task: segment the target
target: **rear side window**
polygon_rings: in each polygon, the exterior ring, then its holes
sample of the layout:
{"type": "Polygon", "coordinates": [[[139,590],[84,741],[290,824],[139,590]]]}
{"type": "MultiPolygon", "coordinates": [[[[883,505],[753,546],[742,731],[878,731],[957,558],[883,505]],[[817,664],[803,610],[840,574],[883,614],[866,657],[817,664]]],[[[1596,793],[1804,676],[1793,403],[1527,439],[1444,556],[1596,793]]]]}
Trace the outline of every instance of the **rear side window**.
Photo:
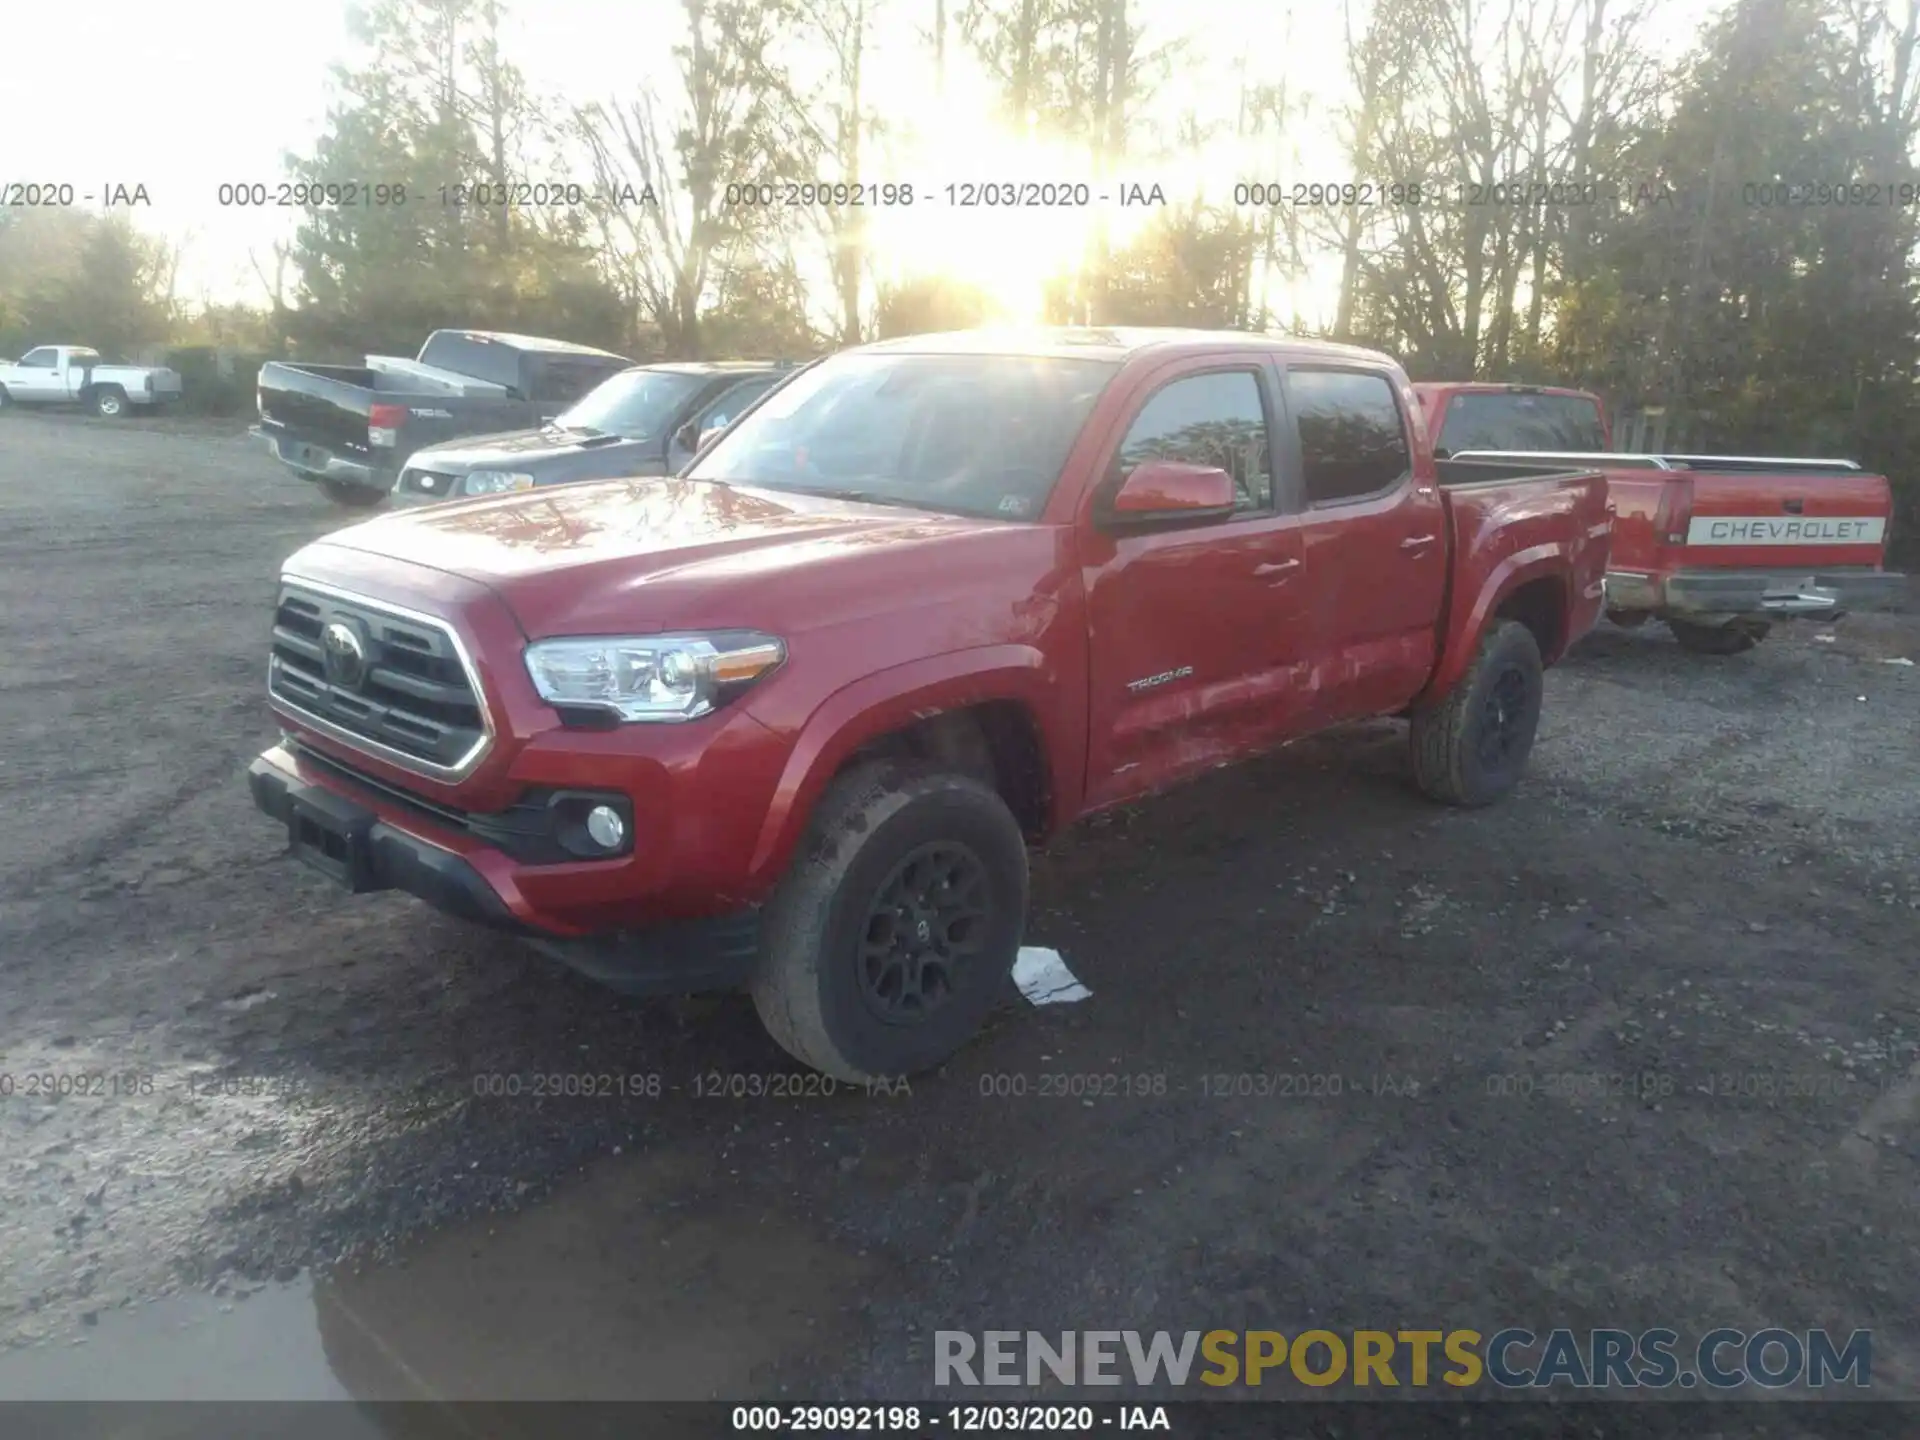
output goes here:
{"type": "Polygon", "coordinates": [[[1270,509],[1272,498],[1272,472],[1266,419],[1257,377],[1248,370],[1190,376],[1173,381],[1151,397],[1129,428],[1116,460],[1121,479],[1142,462],[1155,458],[1224,468],[1234,478],[1238,510],[1270,509]]]}
{"type": "Polygon", "coordinates": [[[1370,497],[1396,486],[1411,470],[1411,458],[1403,420],[1390,383],[1382,375],[1348,371],[1293,369],[1287,375],[1287,399],[1297,422],[1301,446],[1303,483],[1310,505],[1370,497]]]}
{"type": "Polygon", "coordinates": [[[537,401],[558,403],[570,405],[584,396],[606,378],[624,368],[624,362],[556,356],[540,358],[532,398],[537,401]]]}
{"type": "Polygon", "coordinates": [[[1451,455],[1468,450],[1594,452],[1607,449],[1597,402],[1588,397],[1518,392],[1464,392],[1453,395],[1447,403],[1437,446],[1451,455]]]}

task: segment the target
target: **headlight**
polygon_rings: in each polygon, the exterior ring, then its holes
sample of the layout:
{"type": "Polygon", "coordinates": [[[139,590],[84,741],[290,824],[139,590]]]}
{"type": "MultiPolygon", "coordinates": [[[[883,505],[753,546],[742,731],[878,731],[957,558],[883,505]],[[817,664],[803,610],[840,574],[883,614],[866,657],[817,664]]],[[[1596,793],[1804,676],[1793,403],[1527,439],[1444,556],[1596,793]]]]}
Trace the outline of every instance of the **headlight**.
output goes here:
{"type": "Polygon", "coordinates": [[[530,474],[522,472],[502,472],[481,470],[468,473],[461,493],[470,496],[486,495],[533,488],[534,480],[530,474]]]}
{"type": "Polygon", "coordinates": [[[550,705],[591,707],[609,711],[628,722],[667,722],[691,720],[706,715],[779,665],[786,658],[783,641],[750,631],[618,638],[575,638],[538,641],[526,649],[526,666],[536,690],[550,705]]]}

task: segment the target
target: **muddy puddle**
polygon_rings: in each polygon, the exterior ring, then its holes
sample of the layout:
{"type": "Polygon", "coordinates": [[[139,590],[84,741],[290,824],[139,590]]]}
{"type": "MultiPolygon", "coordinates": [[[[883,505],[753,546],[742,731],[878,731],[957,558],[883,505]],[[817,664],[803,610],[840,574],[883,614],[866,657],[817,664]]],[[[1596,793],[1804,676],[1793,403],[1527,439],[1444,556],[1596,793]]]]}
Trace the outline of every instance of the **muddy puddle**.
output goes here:
{"type": "MultiPolygon", "coordinates": [[[[791,1376],[802,1385],[816,1358],[842,1360],[862,1333],[861,1307],[878,1277],[880,1263],[838,1246],[807,1221],[755,1204],[741,1204],[713,1185],[709,1157],[609,1159],[541,1205],[515,1215],[487,1217],[433,1234],[381,1267],[266,1288],[244,1298],[179,1296],[104,1313],[78,1342],[52,1342],[0,1355],[0,1400],[394,1401],[705,1400],[764,1395],[791,1376]]],[[[366,1434],[394,1433],[376,1417],[366,1434]]]]}

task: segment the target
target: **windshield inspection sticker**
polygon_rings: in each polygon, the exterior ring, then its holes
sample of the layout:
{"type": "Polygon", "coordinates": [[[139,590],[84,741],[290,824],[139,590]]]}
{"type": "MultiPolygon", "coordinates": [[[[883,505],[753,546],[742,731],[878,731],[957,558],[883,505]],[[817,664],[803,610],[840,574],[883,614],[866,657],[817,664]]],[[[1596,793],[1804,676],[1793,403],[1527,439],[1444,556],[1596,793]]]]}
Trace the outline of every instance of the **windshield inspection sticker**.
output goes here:
{"type": "Polygon", "coordinates": [[[1091,993],[1070,971],[1058,951],[1041,947],[1020,947],[1013,970],[1013,977],[1022,994],[1035,1005],[1077,1002],[1090,997],[1091,993]]]}

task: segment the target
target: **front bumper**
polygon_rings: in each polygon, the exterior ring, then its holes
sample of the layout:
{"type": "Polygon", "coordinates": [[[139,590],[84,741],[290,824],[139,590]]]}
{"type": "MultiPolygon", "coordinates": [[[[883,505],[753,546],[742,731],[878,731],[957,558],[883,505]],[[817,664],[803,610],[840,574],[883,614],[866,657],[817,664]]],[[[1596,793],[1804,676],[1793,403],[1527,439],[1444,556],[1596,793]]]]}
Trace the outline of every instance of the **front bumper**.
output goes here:
{"type": "Polygon", "coordinates": [[[747,984],[758,961],[760,934],[757,908],[697,919],[667,921],[637,929],[588,934],[560,931],[521,915],[484,872],[510,877],[521,866],[501,849],[479,845],[462,852],[436,844],[341,791],[301,778],[294,754],[282,745],[266,752],[249,765],[248,785],[257,808],[287,828],[289,849],[352,894],[394,890],[414,896],[446,914],[521,937],[550,958],[629,995],[661,995],[737,989],[747,984]]]}
{"type": "Polygon", "coordinates": [[[365,488],[386,491],[393,487],[394,475],[373,465],[343,457],[325,448],[278,434],[257,425],[249,428],[249,435],[264,442],[279,461],[293,469],[304,478],[336,481],[365,488]]]}
{"type": "Polygon", "coordinates": [[[1768,618],[1837,616],[1844,613],[1898,608],[1906,593],[1906,576],[1890,571],[1843,569],[1811,572],[1794,570],[1683,570],[1664,575],[1614,571],[1606,576],[1607,606],[1613,610],[1675,615],[1709,621],[1738,616],[1768,618]]]}
{"type": "Polygon", "coordinates": [[[335,867],[320,866],[352,894],[401,889],[456,917],[520,934],[539,933],[519,919],[465,857],[432,845],[381,820],[372,810],[292,776],[264,755],[249,765],[248,785],[257,808],[288,828],[290,844],[304,836],[311,844],[316,830],[338,835],[349,841],[335,867]]]}

